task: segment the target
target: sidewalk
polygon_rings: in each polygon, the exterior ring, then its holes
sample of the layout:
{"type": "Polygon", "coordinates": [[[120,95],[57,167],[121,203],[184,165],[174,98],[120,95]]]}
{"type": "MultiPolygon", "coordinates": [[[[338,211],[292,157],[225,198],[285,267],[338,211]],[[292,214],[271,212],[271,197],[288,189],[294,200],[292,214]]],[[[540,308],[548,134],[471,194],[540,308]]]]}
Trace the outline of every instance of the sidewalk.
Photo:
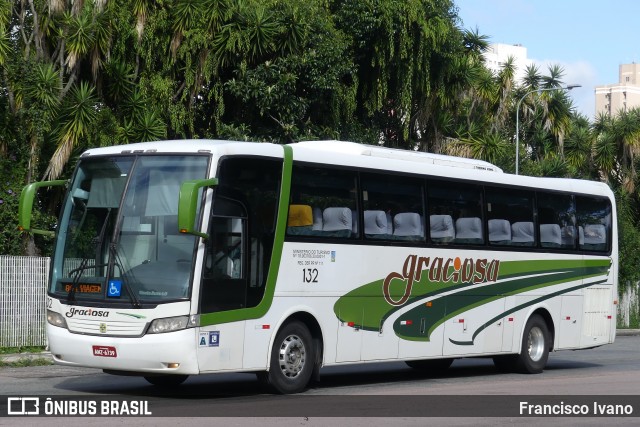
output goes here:
{"type": "Polygon", "coordinates": [[[43,359],[51,359],[51,352],[47,351],[36,353],[26,353],[4,354],[0,354],[0,362],[9,363],[13,363],[21,361],[26,359],[30,360],[43,359]]]}
{"type": "MultiPolygon", "coordinates": [[[[4,354],[0,355],[0,362],[11,363],[17,362],[21,360],[28,359],[32,360],[35,359],[47,359],[51,358],[51,353],[48,351],[37,353],[30,353],[8,354],[4,354]]],[[[640,335],[640,329],[620,329],[616,331],[616,336],[636,336],[640,335]]]]}
{"type": "Polygon", "coordinates": [[[640,329],[618,329],[616,332],[616,336],[633,336],[640,335],[640,329]]]}

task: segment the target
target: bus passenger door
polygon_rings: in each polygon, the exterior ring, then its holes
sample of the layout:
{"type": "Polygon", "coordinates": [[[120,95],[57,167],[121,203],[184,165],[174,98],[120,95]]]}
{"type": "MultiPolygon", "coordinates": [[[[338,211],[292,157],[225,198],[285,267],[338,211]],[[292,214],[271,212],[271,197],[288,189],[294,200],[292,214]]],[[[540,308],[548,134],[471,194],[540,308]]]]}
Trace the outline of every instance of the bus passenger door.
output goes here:
{"type": "MultiPolygon", "coordinates": [[[[205,257],[202,275],[200,303],[201,322],[210,314],[247,308],[247,293],[249,277],[247,273],[249,263],[247,259],[247,220],[246,211],[241,203],[231,200],[218,198],[210,223],[208,238],[206,242],[205,257]]],[[[198,335],[198,361],[201,372],[219,370],[243,368],[245,328],[245,320],[202,326],[198,335]]]]}

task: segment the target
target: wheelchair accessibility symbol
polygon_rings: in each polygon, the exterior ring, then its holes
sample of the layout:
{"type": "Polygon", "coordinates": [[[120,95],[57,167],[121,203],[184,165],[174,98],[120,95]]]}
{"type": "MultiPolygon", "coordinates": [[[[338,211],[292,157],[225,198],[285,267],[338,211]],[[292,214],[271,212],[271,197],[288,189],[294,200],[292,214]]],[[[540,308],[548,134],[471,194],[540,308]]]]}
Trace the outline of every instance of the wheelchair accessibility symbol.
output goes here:
{"type": "Polygon", "coordinates": [[[109,297],[120,297],[121,295],[122,282],[119,280],[110,280],[108,284],[107,295],[109,297]]]}

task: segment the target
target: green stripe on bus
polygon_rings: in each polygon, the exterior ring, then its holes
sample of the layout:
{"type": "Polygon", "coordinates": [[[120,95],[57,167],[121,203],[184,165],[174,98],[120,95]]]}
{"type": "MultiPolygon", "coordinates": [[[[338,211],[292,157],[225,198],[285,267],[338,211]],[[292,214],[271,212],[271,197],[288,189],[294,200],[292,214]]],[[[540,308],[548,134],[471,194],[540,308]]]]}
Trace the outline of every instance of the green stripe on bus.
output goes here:
{"type": "Polygon", "coordinates": [[[473,345],[475,339],[479,333],[495,322],[510,314],[514,313],[520,310],[546,300],[570,292],[591,286],[606,283],[606,280],[599,280],[601,281],[592,282],[580,285],[565,289],[546,295],[540,297],[533,300],[510,309],[491,319],[479,327],[474,333],[470,341],[458,341],[449,339],[450,342],[457,345],[473,345]]]}
{"type": "MultiPolygon", "coordinates": [[[[491,300],[565,282],[606,274],[611,264],[609,259],[602,260],[544,260],[506,261],[501,263],[497,282],[469,289],[474,283],[451,283],[429,280],[427,270],[422,271],[421,280],[412,284],[411,296],[404,304],[396,306],[390,305],[382,295],[383,280],[374,281],[351,291],[341,297],[334,306],[334,312],[341,322],[352,322],[365,330],[379,330],[384,321],[395,312],[419,301],[441,298],[440,294],[457,291],[454,295],[470,297],[474,295],[483,299],[492,298],[491,300]]],[[[391,293],[396,298],[403,293],[405,289],[397,289],[391,293]]],[[[432,308],[433,313],[440,311],[432,308]]],[[[445,315],[442,311],[440,318],[445,315]]],[[[400,286],[404,284],[399,280],[400,286]]]]}
{"type": "Polygon", "coordinates": [[[533,261],[529,260],[521,261],[505,261],[500,264],[500,278],[504,279],[516,276],[528,275],[546,271],[555,271],[578,268],[599,267],[609,267],[612,262],[608,259],[598,259],[586,260],[575,259],[571,260],[539,260],[533,261]]]}
{"type": "MultiPolygon", "coordinates": [[[[582,276],[577,276],[567,272],[548,275],[529,277],[504,283],[505,286],[490,285],[487,287],[496,287],[496,294],[490,295],[474,295],[472,290],[457,293],[452,295],[448,295],[433,301],[431,307],[420,305],[404,313],[394,324],[394,329],[397,335],[404,339],[418,341],[429,341],[431,333],[441,324],[452,318],[470,310],[497,300],[506,296],[519,294],[530,291],[578,280],[582,280],[602,276],[598,272],[582,276]],[[419,325],[414,321],[412,327],[401,326],[400,321],[408,319],[412,320],[424,318],[423,331],[419,330],[419,325]],[[509,288],[513,288],[509,292],[503,292],[509,288]]],[[[574,288],[568,288],[555,292],[558,295],[568,292],[574,288]]],[[[577,289],[592,285],[590,283],[578,285],[577,289]]]]}
{"type": "Polygon", "coordinates": [[[281,259],[287,220],[291,183],[293,156],[293,149],[289,146],[283,145],[284,155],[282,175],[277,215],[277,221],[273,246],[266,283],[265,293],[261,301],[257,306],[248,308],[212,313],[202,314],[200,317],[200,325],[203,326],[226,323],[243,320],[260,318],[266,314],[272,304],[279,271],[279,267],[281,259]]]}

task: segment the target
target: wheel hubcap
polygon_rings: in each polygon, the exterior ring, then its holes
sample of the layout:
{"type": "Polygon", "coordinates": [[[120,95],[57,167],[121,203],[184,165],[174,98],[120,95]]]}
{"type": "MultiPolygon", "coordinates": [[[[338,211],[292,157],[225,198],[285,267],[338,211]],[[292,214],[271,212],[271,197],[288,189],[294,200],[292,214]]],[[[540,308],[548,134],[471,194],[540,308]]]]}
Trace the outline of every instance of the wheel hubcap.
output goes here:
{"type": "Polygon", "coordinates": [[[544,353],[545,342],[544,337],[542,330],[538,327],[533,327],[530,331],[528,335],[528,353],[531,360],[535,362],[539,361],[544,353]]]}
{"type": "Polygon", "coordinates": [[[306,358],[306,350],[303,342],[297,335],[290,335],[285,339],[281,345],[279,353],[279,363],[282,373],[289,378],[294,378],[300,374],[304,367],[306,358]]]}

